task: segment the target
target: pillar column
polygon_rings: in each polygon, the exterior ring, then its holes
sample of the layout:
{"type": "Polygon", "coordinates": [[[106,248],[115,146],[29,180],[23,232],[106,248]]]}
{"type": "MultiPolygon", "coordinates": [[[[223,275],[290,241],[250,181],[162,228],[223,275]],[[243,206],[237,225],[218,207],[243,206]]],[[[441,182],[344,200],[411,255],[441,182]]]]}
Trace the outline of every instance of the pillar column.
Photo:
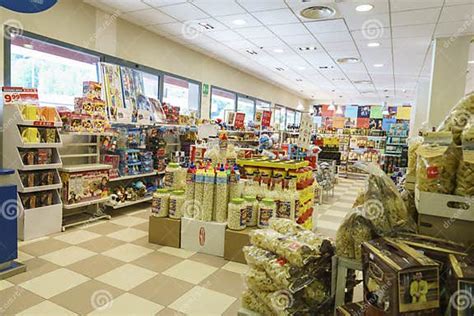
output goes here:
{"type": "Polygon", "coordinates": [[[410,123],[410,136],[414,136],[418,134],[418,131],[422,128],[424,123],[427,122],[429,109],[430,85],[430,81],[427,79],[423,79],[418,82],[416,97],[416,102],[413,108],[410,123]]]}
{"type": "Polygon", "coordinates": [[[432,68],[429,97],[428,120],[430,126],[438,126],[444,119],[451,109],[465,94],[466,75],[469,53],[469,48],[472,36],[452,36],[448,38],[438,38],[434,40],[432,52],[432,68]]]}

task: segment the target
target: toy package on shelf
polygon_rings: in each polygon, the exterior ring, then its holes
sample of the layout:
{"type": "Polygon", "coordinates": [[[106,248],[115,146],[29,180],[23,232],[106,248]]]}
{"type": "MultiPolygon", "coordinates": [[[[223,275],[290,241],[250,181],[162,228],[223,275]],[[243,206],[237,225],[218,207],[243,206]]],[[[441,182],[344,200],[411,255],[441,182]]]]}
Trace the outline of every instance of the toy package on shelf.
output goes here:
{"type": "Polygon", "coordinates": [[[53,150],[49,148],[29,149],[24,148],[20,148],[18,149],[19,153],[24,165],[42,165],[55,163],[53,161],[53,150]]]}
{"type": "Polygon", "coordinates": [[[150,196],[158,189],[155,183],[144,180],[137,180],[125,186],[120,185],[112,187],[110,190],[110,205],[115,206],[128,202],[140,200],[150,196]]]}
{"type": "Polygon", "coordinates": [[[43,191],[31,193],[21,193],[19,194],[22,204],[25,209],[32,209],[42,207],[50,206],[57,203],[55,200],[56,192],[53,190],[49,190],[47,191],[43,191]]]}
{"type": "Polygon", "coordinates": [[[172,124],[178,124],[179,120],[180,112],[180,108],[176,106],[173,106],[169,104],[165,103],[162,104],[162,105],[164,113],[165,113],[167,123],[172,124]]]}
{"type": "Polygon", "coordinates": [[[108,196],[108,186],[109,176],[107,170],[97,170],[99,171],[77,172],[60,172],[61,179],[63,183],[62,197],[64,204],[71,204],[98,199],[108,196]]]}

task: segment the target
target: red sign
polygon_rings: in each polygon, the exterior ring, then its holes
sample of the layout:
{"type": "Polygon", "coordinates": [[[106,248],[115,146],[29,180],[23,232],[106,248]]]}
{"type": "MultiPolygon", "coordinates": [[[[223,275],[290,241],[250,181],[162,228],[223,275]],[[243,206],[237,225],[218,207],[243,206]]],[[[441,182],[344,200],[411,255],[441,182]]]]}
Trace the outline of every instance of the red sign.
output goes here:
{"type": "Polygon", "coordinates": [[[237,128],[244,128],[245,118],[245,113],[241,112],[236,112],[235,114],[234,123],[234,127],[237,128]]]}
{"type": "Polygon", "coordinates": [[[49,127],[54,127],[54,122],[50,121],[34,121],[33,124],[34,126],[49,127]]]}
{"type": "Polygon", "coordinates": [[[430,179],[434,179],[438,177],[439,175],[439,171],[437,166],[428,166],[426,170],[427,170],[427,178],[430,179]]]}
{"type": "Polygon", "coordinates": [[[271,124],[271,120],[272,112],[270,111],[263,111],[262,120],[262,121],[261,125],[265,127],[269,127],[271,124]]]}
{"type": "Polygon", "coordinates": [[[368,118],[357,118],[357,128],[369,128],[370,124],[370,119],[368,118]]]}
{"type": "Polygon", "coordinates": [[[199,243],[202,247],[203,246],[205,245],[206,237],[205,228],[203,227],[201,227],[199,231],[199,243]]]}

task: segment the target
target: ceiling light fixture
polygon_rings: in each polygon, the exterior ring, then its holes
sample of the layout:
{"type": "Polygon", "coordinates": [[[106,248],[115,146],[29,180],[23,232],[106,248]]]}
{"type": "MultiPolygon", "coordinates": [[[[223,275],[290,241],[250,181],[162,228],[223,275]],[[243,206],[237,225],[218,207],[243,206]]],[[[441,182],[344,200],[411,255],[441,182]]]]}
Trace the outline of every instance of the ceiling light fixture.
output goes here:
{"type": "Polygon", "coordinates": [[[368,80],[356,80],[352,82],[355,84],[372,84],[372,81],[368,80]]]}
{"type": "Polygon", "coordinates": [[[203,22],[199,22],[198,25],[199,25],[206,29],[206,30],[210,30],[214,29],[214,27],[208,23],[203,22]]]}
{"type": "Polygon", "coordinates": [[[305,47],[299,47],[297,48],[301,51],[309,51],[316,50],[316,47],[314,46],[309,46],[305,47]]]}
{"type": "Polygon", "coordinates": [[[469,62],[468,60],[468,64],[474,64],[474,60],[470,60],[469,62]]]}
{"type": "Polygon", "coordinates": [[[298,82],[302,82],[303,80],[299,78],[295,80],[298,82]]]}
{"type": "Polygon", "coordinates": [[[373,5],[369,4],[361,4],[363,5],[359,5],[356,7],[356,11],[361,12],[366,12],[371,11],[374,7],[373,5]]]}
{"type": "Polygon", "coordinates": [[[275,48],[277,49],[273,49],[273,52],[278,53],[283,53],[284,51],[284,50],[280,48],[275,48]]]}
{"type": "Polygon", "coordinates": [[[360,62],[360,59],[355,57],[347,57],[343,58],[338,58],[337,61],[340,64],[352,64],[360,62]]]}
{"type": "Polygon", "coordinates": [[[255,50],[249,49],[248,49],[245,51],[249,54],[253,55],[257,55],[258,54],[255,50]]]}
{"type": "Polygon", "coordinates": [[[344,78],[333,78],[332,81],[343,81],[346,79],[344,78]]]}
{"type": "Polygon", "coordinates": [[[380,45],[380,43],[376,42],[371,42],[366,45],[369,47],[379,47],[380,45]]]}
{"type": "Polygon", "coordinates": [[[299,68],[298,66],[298,70],[305,70],[306,68],[307,67],[300,66],[299,68]]]}
{"type": "Polygon", "coordinates": [[[278,71],[284,71],[284,68],[278,67],[274,68],[278,71]]]}
{"type": "Polygon", "coordinates": [[[373,67],[380,68],[384,66],[384,64],[374,64],[373,67]]]}
{"type": "Polygon", "coordinates": [[[31,44],[26,43],[22,45],[24,46],[22,47],[29,49],[33,49],[33,45],[31,44]]]}
{"type": "Polygon", "coordinates": [[[300,15],[305,18],[309,19],[314,20],[324,19],[332,17],[335,13],[336,11],[332,8],[328,6],[310,6],[300,11],[300,15]]]}
{"type": "Polygon", "coordinates": [[[232,23],[237,26],[241,26],[247,24],[247,22],[245,20],[241,19],[235,19],[237,20],[233,20],[232,23]]]}

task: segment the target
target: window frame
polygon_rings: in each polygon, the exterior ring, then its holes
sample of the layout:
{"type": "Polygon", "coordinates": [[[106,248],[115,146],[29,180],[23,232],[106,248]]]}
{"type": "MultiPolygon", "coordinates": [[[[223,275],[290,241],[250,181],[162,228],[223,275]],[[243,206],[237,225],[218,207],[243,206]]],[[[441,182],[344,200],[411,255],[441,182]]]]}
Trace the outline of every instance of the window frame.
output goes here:
{"type": "MultiPolygon", "coordinates": [[[[234,95],[234,102],[233,111],[236,112],[237,110],[237,105],[238,93],[235,92],[218,86],[211,85],[210,90],[209,117],[210,120],[214,120],[212,118],[212,102],[213,92],[215,89],[224,91],[225,92],[230,93],[234,95]]],[[[221,119],[225,121],[225,117],[221,119]]]]}
{"type": "Polygon", "coordinates": [[[239,111],[238,104],[239,98],[246,99],[248,99],[252,101],[253,103],[253,116],[250,121],[255,121],[256,109],[256,98],[241,94],[237,94],[236,103],[236,111],[239,111]]]}
{"type": "MultiPolygon", "coordinates": [[[[164,78],[165,75],[174,77],[198,85],[199,89],[199,93],[197,117],[201,117],[202,101],[202,82],[176,74],[164,71],[128,60],[102,53],[73,44],[44,36],[24,30],[17,30],[21,36],[29,37],[35,40],[41,41],[64,48],[98,57],[100,62],[115,64],[122,67],[126,67],[147,73],[158,77],[158,99],[162,102],[164,78]]],[[[4,86],[11,86],[11,41],[10,36],[4,36],[3,42],[4,44],[4,71],[3,75],[4,81],[4,86]]],[[[12,30],[11,26],[5,25],[3,26],[5,34],[7,34],[8,30],[12,30]]],[[[100,70],[97,66],[97,77],[100,78],[100,70]]],[[[0,112],[0,120],[2,117],[4,112],[0,112]]]]}

